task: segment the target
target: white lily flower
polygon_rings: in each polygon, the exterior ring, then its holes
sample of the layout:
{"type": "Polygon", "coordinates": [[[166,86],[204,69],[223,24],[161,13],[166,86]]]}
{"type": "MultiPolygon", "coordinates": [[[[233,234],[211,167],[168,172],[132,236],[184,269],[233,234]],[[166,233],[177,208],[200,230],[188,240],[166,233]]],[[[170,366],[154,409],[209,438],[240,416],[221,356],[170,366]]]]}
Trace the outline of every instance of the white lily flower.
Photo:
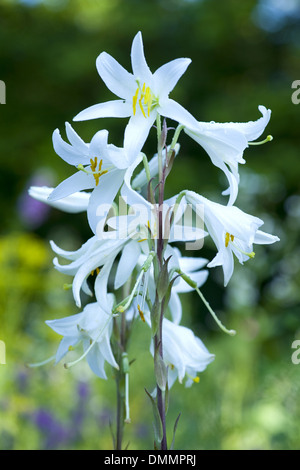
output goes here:
{"type": "MultiPolygon", "coordinates": [[[[162,330],[163,340],[163,359],[168,369],[168,387],[171,388],[177,378],[181,384],[186,377],[185,387],[189,387],[194,383],[199,383],[199,378],[197,374],[204,371],[209,363],[213,361],[215,356],[209,352],[202,341],[194,335],[193,331],[186,327],[173,323],[164,317],[162,330]]],[[[151,354],[154,355],[153,341],[150,347],[151,354]]],[[[149,315],[145,315],[147,322],[150,325],[149,315]]]]}
{"type": "Polygon", "coordinates": [[[124,146],[134,154],[138,154],[143,146],[150,130],[158,114],[176,121],[190,128],[197,126],[197,122],[188,111],[175,101],[169,98],[169,94],[173,89],[180,78],[186,70],[191,61],[187,58],[181,58],[170,61],[159,68],[152,74],[145,60],[143,44],[141,32],[138,32],[134,38],[131,50],[131,59],[133,74],[127,71],[111,56],[105,52],[101,53],[97,59],[96,64],[99,75],[110,90],[121,99],[93,105],[79,113],[73,120],[78,121],[104,117],[130,117],[129,121],[125,131],[124,146]]]}
{"type": "Polygon", "coordinates": [[[222,193],[229,196],[228,205],[233,205],[236,199],[238,192],[239,177],[238,168],[239,163],[244,164],[243,152],[248,147],[249,143],[257,139],[264,131],[270,119],[271,111],[263,106],[257,107],[263,116],[256,121],[250,121],[246,123],[217,123],[213,122],[207,123],[199,121],[197,129],[193,129],[185,128],[185,132],[204,148],[211,159],[212,163],[224,172],[229,182],[229,188],[222,193]]]}
{"type": "Polygon", "coordinates": [[[56,153],[66,162],[76,167],[77,171],[71,176],[59,184],[49,195],[48,200],[50,204],[87,189],[92,189],[88,203],[87,212],[89,223],[93,231],[101,236],[101,230],[107,214],[112,203],[116,195],[123,183],[127,168],[131,168],[132,173],[141,160],[142,156],[133,155],[124,148],[120,148],[108,143],[108,130],[102,130],[96,133],[89,144],[85,143],[74,130],[69,123],[66,123],[66,131],[70,144],[64,141],[61,136],[57,128],[53,134],[53,143],[56,153]]]}
{"type": "Polygon", "coordinates": [[[278,237],[266,233],[259,230],[259,228],[264,222],[260,219],[246,213],[234,206],[225,206],[211,201],[191,191],[187,191],[185,196],[187,201],[192,204],[196,212],[199,211],[199,215],[204,214],[204,223],[218,250],[218,252],[214,259],[207,265],[209,267],[222,266],[224,274],[224,285],[227,285],[233,273],[234,265],[233,253],[237,258],[241,265],[250,258],[254,258],[253,244],[270,244],[280,240],[278,237]]]}
{"type": "MultiPolygon", "coordinates": [[[[78,343],[82,342],[84,353],[81,358],[86,357],[88,363],[92,371],[101,378],[106,379],[105,367],[105,362],[118,369],[118,366],[113,355],[110,343],[110,338],[112,331],[112,315],[107,315],[102,309],[99,303],[95,302],[87,305],[81,313],[60,319],[47,321],[46,324],[52,328],[57,333],[63,336],[56,354],[56,364],[63,359],[69,351],[71,351],[78,343]]],[[[113,306],[113,296],[109,296],[110,308],[113,306]]],[[[74,364],[79,361],[78,359],[74,364]]]]}
{"type": "Polygon", "coordinates": [[[83,191],[74,193],[64,198],[54,201],[49,200],[49,196],[53,193],[54,188],[47,187],[45,186],[41,187],[35,186],[31,186],[28,191],[29,195],[33,198],[50,206],[68,213],[78,213],[87,211],[90,195],[90,194],[83,191]]]}
{"type": "Polygon", "coordinates": [[[81,300],[80,295],[81,289],[87,294],[91,296],[93,295],[87,284],[87,280],[90,275],[95,276],[95,294],[101,308],[108,313],[111,313],[110,308],[110,303],[108,299],[107,288],[108,280],[112,266],[117,256],[126,244],[127,239],[115,240],[100,240],[94,235],[76,251],[67,251],[60,249],[52,240],[50,243],[53,250],[56,254],[70,262],[69,264],[63,265],[59,263],[57,258],[54,258],[53,262],[56,269],[60,272],[74,277],[72,285],[73,296],[77,306],[81,308],[81,300]]]}

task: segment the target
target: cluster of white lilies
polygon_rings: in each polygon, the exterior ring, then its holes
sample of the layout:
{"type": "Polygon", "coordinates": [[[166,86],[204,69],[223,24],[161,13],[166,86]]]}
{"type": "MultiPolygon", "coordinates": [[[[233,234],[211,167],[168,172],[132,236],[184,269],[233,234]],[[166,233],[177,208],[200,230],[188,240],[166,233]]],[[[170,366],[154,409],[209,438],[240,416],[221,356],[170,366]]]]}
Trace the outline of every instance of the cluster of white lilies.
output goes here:
{"type": "Polygon", "coordinates": [[[51,241],[51,246],[56,255],[69,262],[61,264],[58,258],[54,259],[55,269],[74,278],[71,285],[76,306],[83,311],[72,316],[46,322],[54,331],[63,336],[56,353],[56,363],[81,344],[83,348],[76,359],[65,363],[68,368],[85,357],[93,372],[102,379],[107,377],[106,363],[128,375],[126,341],[135,321],[142,321],[149,330],[149,345],[156,362],[156,382],[162,391],[171,387],[176,379],[188,386],[198,381],[198,374],[214,359],[201,340],[188,328],[182,325],[183,320],[180,293],[196,290],[222,329],[233,334],[221,324],[199,290],[208,278],[208,268],[222,266],[226,286],[233,273],[235,256],[241,264],[254,257],[254,244],[272,244],[279,238],[259,230],[264,221],[242,211],[234,205],[238,194],[239,180],[239,164],[244,164],[243,151],[263,133],[272,113],[262,105],[258,107],[262,115],[258,120],[245,123],[207,123],[199,121],[169,95],[190,63],[190,59],[180,58],[167,63],[152,73],[145,60],[141,32],[133,40],[131,52],[132,73],[125,70],[115,59],[105,52],[101,53],[96,62],[98,73],[108,88],[118,99],[94,105],[80,112],[73,120],[78,121],[100,118],[127,118],[122,148],[111,143],[108,130],[100,129],[88,143],[84,142],[70,124],[66,123],[66,142],[57,128],[53,134],[54,150],[63,160],[74,167],[74,173],[55,188],[30,188],[32,196],[66,212],[76,213],[86,211],[92,237],[76,251],[65,251],[51,241]],[[226,198],[224,205],[212,201],[192,191],[184,190],[168,200],[163,200],[165,180],[176,163],[180,147],[178,141],[182,130],[206,151],[213,164],[223,171],[228,180],[228,189],[222,193],[226,198]],[[200,257],[182,256],[177,242],[189,243],[194,251],[205,238],[210,236],[216,247],[216,256],[210,261],[200,257]],[[142,150],[150,132],[156,132],[158,145],[154,156],[149,160],[142,150]],[[82,293],[92,297],[92,301],[82,307],[82,293]],[[175,129],[167,127],[167,119],[179,123],[175,129]],[[166,141],[172,131],[171,143],[166,141]]]}

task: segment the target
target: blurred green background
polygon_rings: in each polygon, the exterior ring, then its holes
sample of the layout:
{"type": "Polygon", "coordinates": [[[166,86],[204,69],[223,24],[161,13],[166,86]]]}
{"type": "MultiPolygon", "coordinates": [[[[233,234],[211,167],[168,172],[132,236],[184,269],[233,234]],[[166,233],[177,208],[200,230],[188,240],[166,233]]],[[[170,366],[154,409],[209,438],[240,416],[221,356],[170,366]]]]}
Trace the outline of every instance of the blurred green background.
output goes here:
{"type": "MultiPolygon", "coordinates": [[[[183,323],[201,337],[216,359],[201,376],[200,383],[187,390],[177,382],[171,390],[168,424],[169,440],[177,414],[181,412],[175,449],[300,449],[300,366],[292,362],[292,341],[300,339],[299,298],[300,283],[299,270],[300,250],[299,246],[300,210],[299,175],[300,139],[300,106],[292,103],[292,82],[300,79],[300,0],[150,0],[30,0],[0,0],[0,79],[6,83],[6,104],[0,110],[1,190],[0,287],[0,339],[6,343],[6,365],[0,365],[0,449],[112,449],[110,423],[115,420],[114,380],[102,381],[94,377],[84,362],[67,372],[62,365],[28,369],[25,363],[41,361],[55,353],[60,338],[44,324],[45,320],[78,313],[69,292],[61,286],[70,280],[53,269],[49,239],[66,249],[76,249],[91,235],[84,215],[70,216],[32,201],[26,195],[31,184],[53,186],[71,174],[71,169],[53,152],[51,136],[57,127],[64,133],[64,124],[87,106],[113,98],[96,72],[95,61],[100,52],[107,51],[130,71],[130,46],[136,32],[142,30],[147,61],[152,71],[165,62],[178,57],[191,57],[192,63],[171,95],[201,121],[249,121],[261,117],[257,108],[261,103],[273,111],[266,133],[274,136],[272,143],[247,149],[245,153],[246,165],[240,167],[241,180],[238,207],[265,220],[264,230],[280,236],[281,242],[269,247],[257,246],[255,259],[242,266],[236,264],[235,274],[224,291],[221,269],[212,269],[203,292],[226,326],[237,329],[237,337],[228,337],[218,330],[195,294],[183,295],[184,312],[183,323]]],[[[129,441],[129,449],[152,449],[151,409],[143,387],[153,388],[152,361],[148,351],[149,335],[139,324],[129,353],[132,360],[131,389],[132,424],[126,425],[124,445],[129,441]]],[[[180,155],[167,182],[169,196],[188,187],[216,201],[223,201],[220,193],[227,185],[220,170],[212,166],[205,152],[183,134],[180,155]]],[[[75,129],[87,142],[99,128],[108,128],[113,143],[121,145],[125,121],[108,119],[74,124],[75,129]]],[[[214,248],[207,244],[199,255],[212,259],[214,248]]],[[[155,150],[151,138],[145,149],[151,155],[155,150]]]]}

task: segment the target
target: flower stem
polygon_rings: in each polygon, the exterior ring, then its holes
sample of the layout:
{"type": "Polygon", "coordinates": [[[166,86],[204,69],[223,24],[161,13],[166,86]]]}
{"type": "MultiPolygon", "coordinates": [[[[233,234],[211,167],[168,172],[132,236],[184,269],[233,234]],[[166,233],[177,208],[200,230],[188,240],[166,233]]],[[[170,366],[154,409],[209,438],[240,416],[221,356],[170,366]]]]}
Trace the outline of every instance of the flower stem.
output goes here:
{"type": "MultiPolygon", "coordinates": [[[[161,271],[163,266],[164,242],[163,235],[163,205],[164,197],[165,175],[163,168],[163,162],[162,153],[164,146],[164,142],[162,142],[162,133],[160,116],[158,114],[157,121],[158,156],[158,168],[159,182],[158,187],[159,191],[158,200],[158,236],[156,250],[157,257],[159,266],[161,271]]],[[[161,450],[167,450],[166,425],[166,420],[165,399],[164,392],[157,383],[157,404],[162,426],[162,431],[161,450]]],[[[154,339],[155,350],[157,350],[162,361],[163,359],[163,339],[162,330],[164,311],[164,298],[159,303],[159,321],[157,330],[154,339]]],[[[155,276],[156,288],[158,287],[158,276],[155,276]]]]}

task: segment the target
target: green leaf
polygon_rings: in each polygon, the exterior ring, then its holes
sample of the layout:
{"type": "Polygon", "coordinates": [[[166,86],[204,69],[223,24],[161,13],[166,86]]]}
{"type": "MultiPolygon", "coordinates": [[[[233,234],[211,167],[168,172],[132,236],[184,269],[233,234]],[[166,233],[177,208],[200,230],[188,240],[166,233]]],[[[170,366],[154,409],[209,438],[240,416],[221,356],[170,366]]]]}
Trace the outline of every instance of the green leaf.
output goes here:
{"type": "Polygon", "coordinates": [[[180,412],[175,422],[173,430],[173,436],[170,448],[170,450],[173,450],[174,449],[175,437],[176,432],[178,423],[181,415],[181,414],[180,412]]]}
{"type": "Polygon", "coordinates": [[[161,443],[163,436],[163,428],[159,412],[156,401],[155,400],[145,387],[145,391],[150,399],[152,406],[154,419],[153,423],[154,433],[154,438],[156,443],[161,443]]]}
{"type": "Polygon", "coordinates": [[[159,387],[163,392],[166,390],[167,378],[167,368],[159,352],[159,345],[158,345],[154,353],[154,370],[155,372],[156,382],[159,387]]]}

